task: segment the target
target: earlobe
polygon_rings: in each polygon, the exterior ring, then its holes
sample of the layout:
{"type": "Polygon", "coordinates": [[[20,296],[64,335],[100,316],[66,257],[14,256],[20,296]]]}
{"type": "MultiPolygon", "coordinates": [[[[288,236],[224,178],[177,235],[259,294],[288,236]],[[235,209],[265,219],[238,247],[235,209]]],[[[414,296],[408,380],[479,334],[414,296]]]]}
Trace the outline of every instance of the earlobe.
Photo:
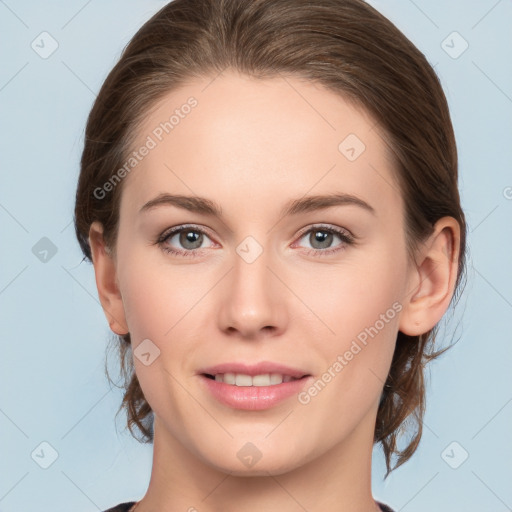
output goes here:
{"type": "Polygon", "coordinates": [[[407,335],[415,336],[425,333],[434,327],[440,320],[448,308],[454,292],[457,277],[460,240],[460,227],[457,221],[451,217],[443,217],[437,221],[433,232],[427,240],[421,247],[415,268],[411,272],[411,277],[408,282],[409,290],[403,301],[404,308],[400,317],[399,330],[407,335]]]}
{"type": "Polygon", "coordinates": [[[112,331],[119,335],[124,335],[129,332],[127,327],[122,299],[119,289],[117,279],[117,275],[115,262],[107,247],[103,238],[103,227],[100,222],[95,221],[91,225],[89,232],[89,241],[95,274],[96,283],[101,304],[106,317],[112,331]]]}

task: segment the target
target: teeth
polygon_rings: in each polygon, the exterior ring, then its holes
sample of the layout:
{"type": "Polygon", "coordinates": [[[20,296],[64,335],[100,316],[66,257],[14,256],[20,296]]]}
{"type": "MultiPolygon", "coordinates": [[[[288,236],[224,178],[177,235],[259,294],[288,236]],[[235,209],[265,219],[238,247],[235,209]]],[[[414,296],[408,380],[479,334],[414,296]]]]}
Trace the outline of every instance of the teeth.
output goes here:
{"type": "Polygon", "coordinates": [[[252,386],[252,381],[253,381],[252,377],[247,375],[241,374],[236,374],[235,378],[235,382],[236,386],[252,386]]]}
{"type": "Polygon", "coordinates": [[[215,374],[215,381],[237,386],[241,387],[254,386],[258,387],[263,386],[269,386],[289,382],[297,379],[287,375],[278,374],[274,373],[268,374],[263,374],[252,376],[244,374],[227,373],[223,374],[215,374]]]}
{"type": "Polygon", "coordinates": [[[223,382],[227,384],[235,385],[236,383],[235,373],[225,373],[224,376],[223,382]]]}

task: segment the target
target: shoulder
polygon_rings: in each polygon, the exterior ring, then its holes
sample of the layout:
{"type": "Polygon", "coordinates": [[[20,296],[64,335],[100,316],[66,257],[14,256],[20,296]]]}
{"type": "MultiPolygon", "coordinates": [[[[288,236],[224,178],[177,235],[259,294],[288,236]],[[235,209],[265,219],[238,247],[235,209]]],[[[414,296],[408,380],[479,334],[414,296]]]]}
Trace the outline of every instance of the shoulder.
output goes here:
{"type": "MultiPolygon", "coordinates": [[[[126,502],[124,503],[118,504],[117,506],[110,508],[103,512],[128,512],[133,505],[137,502],[126,502]]],[[[377,502],[377,503],[383,512],[395,512],[389,506],[380,502],[377,502]]]]}
{"type": "MultiPolygon", "coordinates": [[[[133,505],[137,502],[126,502],[124,503],[118,504],[117,506],[110,508],[103,512],[128,512],[133,505]]],[[[377,502],[377,503],[383,512],[395,512],[389,506],[380,502],[377,502]]]]}
{"type": "Polygon", "coordinates": [[[377,503],[382,511],[383,512],[394,512],[394,510],[387,505],[383,503],[377,501],[377,503]]]}
{"type": "Polygon", "coordinates": [[[121,503],[116,506],[104,511],[105,512],[127,512],[131,509],[130,508],[134,506],[136,502],[131,501],[133,502],[129,502],[121,503]]]}

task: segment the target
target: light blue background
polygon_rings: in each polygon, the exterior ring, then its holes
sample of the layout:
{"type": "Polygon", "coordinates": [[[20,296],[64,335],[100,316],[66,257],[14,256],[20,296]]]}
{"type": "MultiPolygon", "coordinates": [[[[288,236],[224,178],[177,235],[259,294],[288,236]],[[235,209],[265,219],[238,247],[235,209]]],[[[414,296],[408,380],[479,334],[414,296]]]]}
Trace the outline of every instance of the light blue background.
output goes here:
{"type": "MultiPolygon", "coordinates": [[[[0,1],[1,67],[0,72],[1,144],[0,226],[2,246],[0,272],[1,349],[0,426],[0,512],[61,511],[90,512],[143,496],[150,478],[151,445],[140,445],[123,431],[124,415],[118,415],[117,430],[113,418],[122,398],[120,389],[110,388],[103,372],[106,346],[110,331],[98,302],[92,265],[83,263],[72,225],[73,205],[86,117],[99,87],[132,34],[166,2],[156,0],[0,1]],[[34,53],[30,43],[43,31],[48,31],[60,46],[47,60],[34,53]],[[58,459],[47,469],[40,468],[30,454],[44,440],[58,451],[58,459]],[[58,247],[55,256],[43,264],[31,251],[40,238],[47,237],[58,247]]],[[[511,225],[512,183],[512,4],[508,1],[375,0],[370,3],[393,21],[426,55],[439,74],[450,104],[460,157],[460,188],[469,226],[468,286],[445,333],[460,341],[430,368],[423,440],[414,458],[383,482],[384,466],[380,448],[374,449],[373,482],[374,496],[401,511],[499,512],[512,509],[512,337],[509,330],[512,317],[511,225]],[[440,43],[455,30],[469,43],[469,48],[457,59],[450,58],[440,43]],[[470,456],[458,469],[451,469],[440,454],[455,440],[470,456]]],[[[111,367],[116,368],[116,358],[111,355],[111,367]]]]}

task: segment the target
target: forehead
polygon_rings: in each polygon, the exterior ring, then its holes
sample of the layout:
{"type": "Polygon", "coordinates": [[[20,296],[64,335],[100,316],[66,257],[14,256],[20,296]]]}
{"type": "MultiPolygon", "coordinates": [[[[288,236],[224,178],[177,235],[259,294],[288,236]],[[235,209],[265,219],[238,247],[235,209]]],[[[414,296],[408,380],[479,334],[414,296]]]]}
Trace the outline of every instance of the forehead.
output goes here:
{"type": "Polygon", "coordinates": [[[294,77],[284,76],[264,80],[256,79],[226,71],[219,76],[198,79],[169,93],[148,112],[137,130],[136,142],[131,149],[138,153],[123,185],[121,210],[137,209],[158,194],[166,192],[207,197],[227,206],[239,207],[259,213],[275,204],[276,210],[289,199],[311,194],[322,194],[336,191],[357,195],[384,212],[389,203],[400,204],[401,200],[393,169],[395,164],[388,146],[384,141],[379,127],[367,112],[317,84],[294,77]]]}

